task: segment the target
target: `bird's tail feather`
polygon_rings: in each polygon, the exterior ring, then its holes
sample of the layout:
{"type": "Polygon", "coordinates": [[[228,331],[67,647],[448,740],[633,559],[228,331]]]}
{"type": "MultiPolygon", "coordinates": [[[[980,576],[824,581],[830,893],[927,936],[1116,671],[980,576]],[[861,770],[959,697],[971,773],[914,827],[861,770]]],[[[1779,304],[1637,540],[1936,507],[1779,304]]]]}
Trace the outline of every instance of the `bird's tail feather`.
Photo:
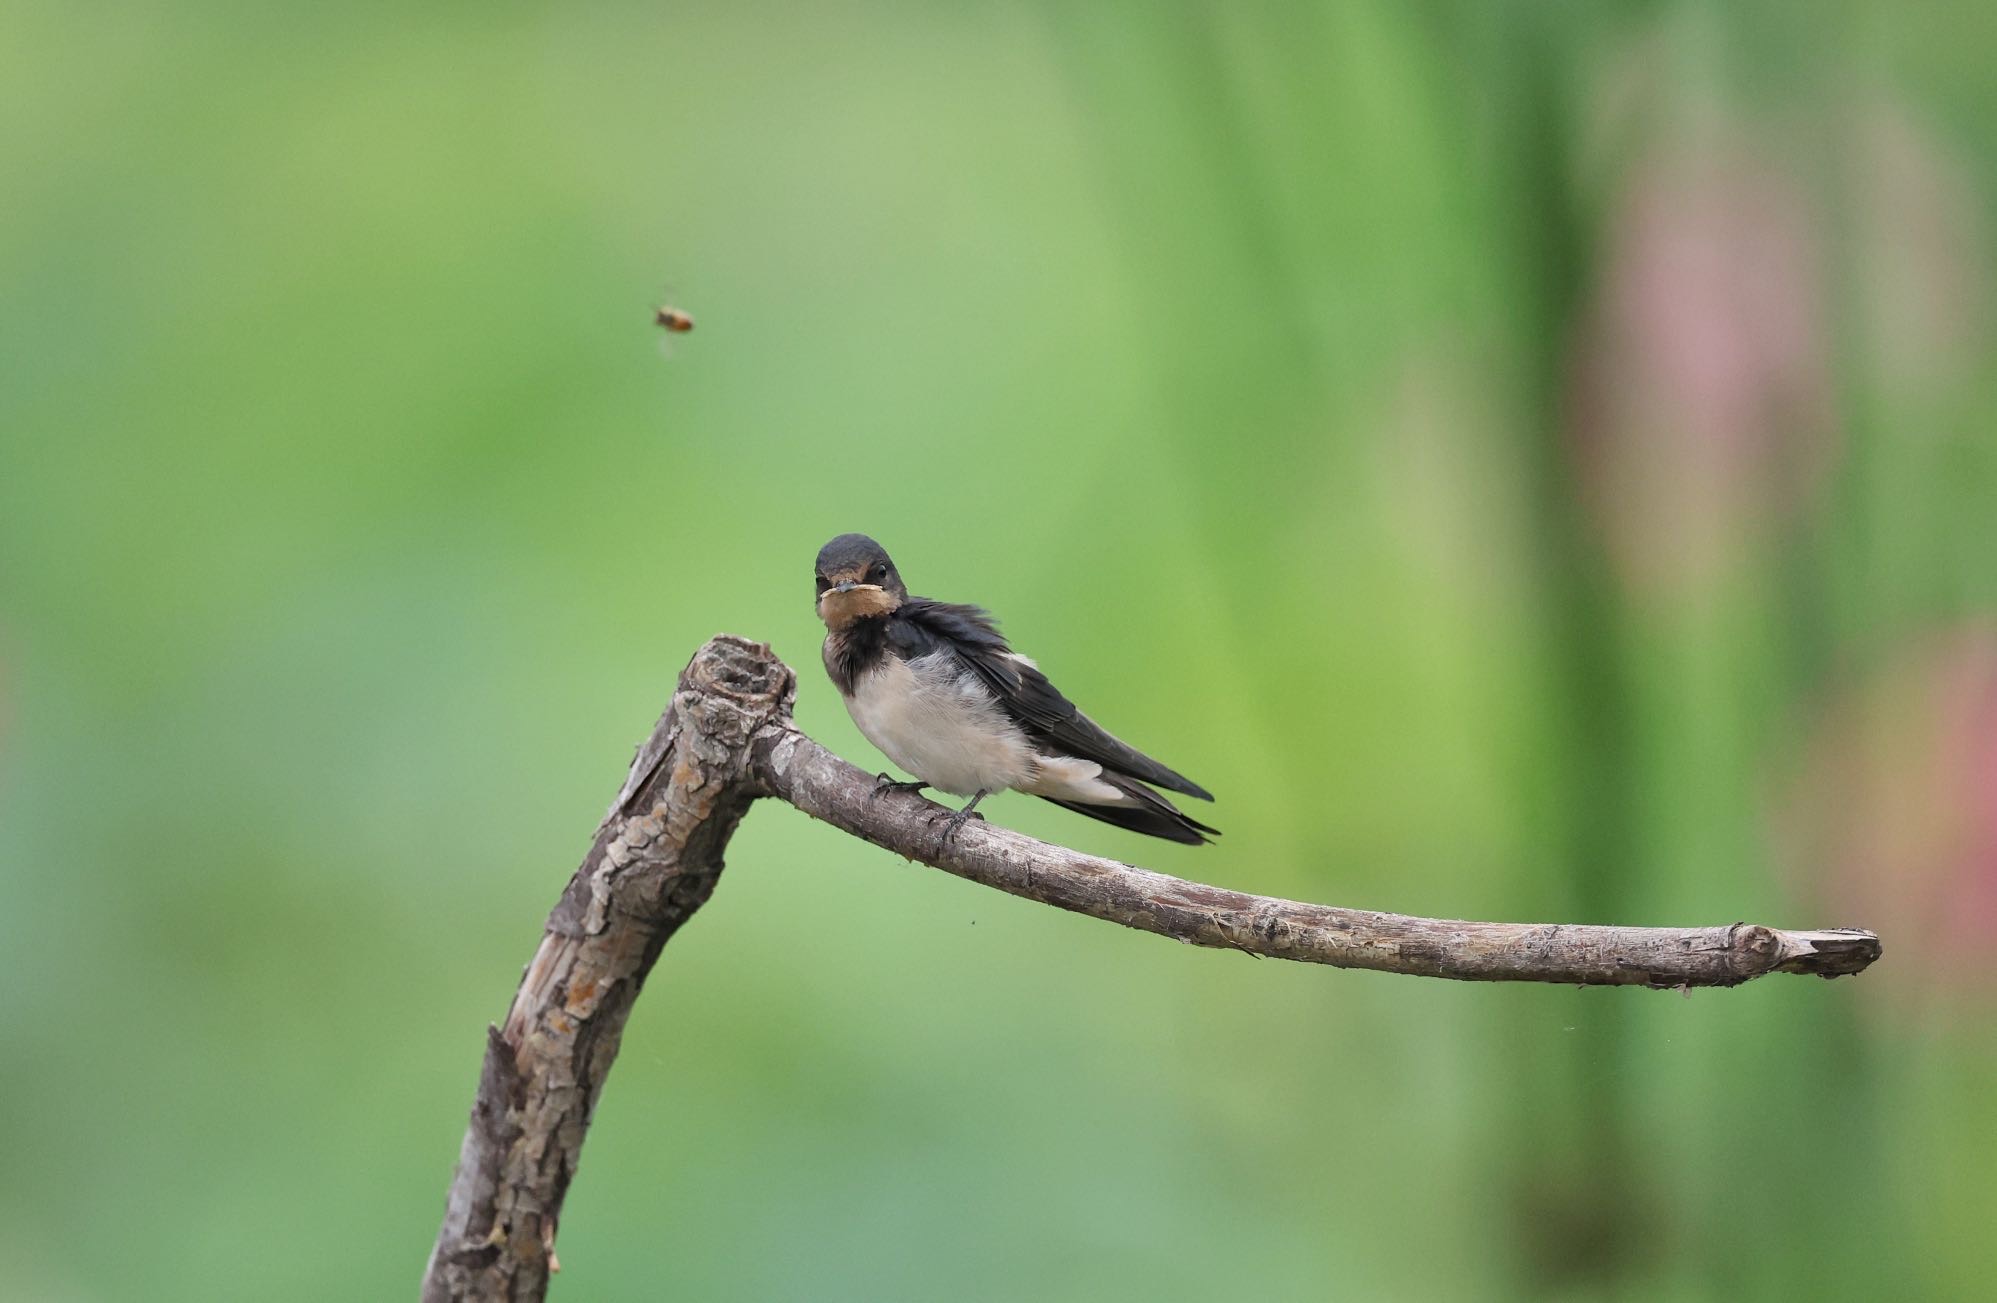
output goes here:
{"type": "Polygon", "coordinates": [[[1220,836],[1219,830],[1190,818],[1165,798],[1136,780],[1105,769],[1098,778],[1117,789],[1125,798],[1117,804],[1096,804],[1046,797],[1050,802],[1063,808],[1137,832],[1184,844],[1194,845],[1205,844],[1209,839],[1205,834],[1220,836]]]}

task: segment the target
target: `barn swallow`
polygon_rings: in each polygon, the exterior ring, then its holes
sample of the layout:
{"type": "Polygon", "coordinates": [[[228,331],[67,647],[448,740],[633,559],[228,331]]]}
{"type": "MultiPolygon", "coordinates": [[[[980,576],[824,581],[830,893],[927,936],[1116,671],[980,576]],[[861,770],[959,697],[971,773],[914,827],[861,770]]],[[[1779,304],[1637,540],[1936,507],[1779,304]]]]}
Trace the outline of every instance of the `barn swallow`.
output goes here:
{"type": "Polygon", "coordinates": [[[1210,792],[1104,731],[1055,688],[1032,660],[1014,652],[983,609],[911,596],[884,548],[863,534],[844,534],[825,545],[816,559],[817,612],[829,631],[822,650],[825,667],[860,732],[916,782],[896,782],[882,774],[879,787],[919,791],[926,786],[971,800],[949,819],[943,838],[946,843],[986,796],[1010,788],[1124,828],[1184,844],[1201,844],[1219,831],[1192,819],[1152,788],[1157,787],[1211,801],[1210,792]]]}

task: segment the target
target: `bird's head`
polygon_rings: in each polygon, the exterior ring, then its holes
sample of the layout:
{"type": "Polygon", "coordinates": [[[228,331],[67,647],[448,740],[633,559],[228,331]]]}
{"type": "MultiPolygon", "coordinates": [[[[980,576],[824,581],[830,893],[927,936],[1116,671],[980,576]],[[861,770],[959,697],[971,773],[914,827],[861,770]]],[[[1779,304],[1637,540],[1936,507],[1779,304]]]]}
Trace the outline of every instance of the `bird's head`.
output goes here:
{"type": "Polygon", "coordinates": [[[847,628],[859,620],[889,615],[909,596],[890,557],[878,543],[862,534],[844,534],[830,541],[820,550],[816,562],[817,612],[828,628],[836,632],[847,628]]]}

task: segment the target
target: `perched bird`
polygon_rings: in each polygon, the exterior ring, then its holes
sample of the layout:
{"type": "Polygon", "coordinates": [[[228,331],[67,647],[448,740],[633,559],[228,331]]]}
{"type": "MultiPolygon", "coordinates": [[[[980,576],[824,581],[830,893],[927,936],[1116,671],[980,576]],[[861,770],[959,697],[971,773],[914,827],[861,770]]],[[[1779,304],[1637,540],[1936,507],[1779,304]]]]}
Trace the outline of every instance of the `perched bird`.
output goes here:
{"type": "Polygon", "coordinates": [[[914,790],[930,787],[972,799],[951,817],[943,835],[946,843],[986,795],[1011,788],[1123,828],[1187,844],[1201,844],[1218,831],[1191,818],[1154,790],[1155,786],[1210,801],[1211,793],[1107,733],[1058,691],[1029,659],[1012,651],[985,610],[911,596],[884,548],[863,534],[844,534],[825,545],[816,560],[817,611],[827,628],[823,662],[861,734],[918,781],[902,783],[880,775],[880,787],[914,790]]]}

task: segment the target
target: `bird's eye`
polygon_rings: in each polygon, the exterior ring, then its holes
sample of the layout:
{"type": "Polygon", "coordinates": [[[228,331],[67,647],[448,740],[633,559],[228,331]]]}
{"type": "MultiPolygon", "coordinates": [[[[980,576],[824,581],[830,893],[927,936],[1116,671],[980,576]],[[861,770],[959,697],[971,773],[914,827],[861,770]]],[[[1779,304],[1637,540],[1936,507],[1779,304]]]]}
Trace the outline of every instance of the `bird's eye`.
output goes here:
{"type": "Polygon", "coordinates": [[[888,575],[888,570],[885,564],[877,563],[872,569],[870,577],[873,582],[884,583],[888,575]]]}
{"type": "Polygon", "coordinates": [[[822,575],[816,576],[816,589],[818,593],[823,594],[830,586],[830,581],[822,575]]]}

